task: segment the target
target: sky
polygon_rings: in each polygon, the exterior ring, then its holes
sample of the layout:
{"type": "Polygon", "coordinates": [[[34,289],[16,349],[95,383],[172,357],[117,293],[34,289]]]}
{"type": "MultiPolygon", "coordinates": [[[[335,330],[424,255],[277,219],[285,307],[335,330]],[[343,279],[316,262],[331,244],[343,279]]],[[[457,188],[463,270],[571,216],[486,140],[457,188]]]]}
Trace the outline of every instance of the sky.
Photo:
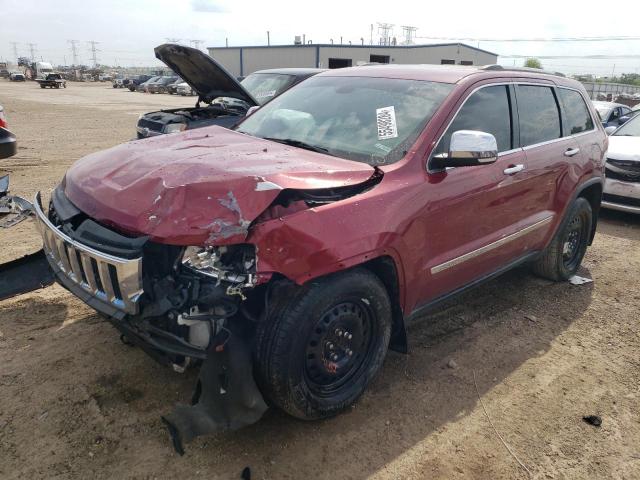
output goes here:
{"type": "Polygon", "coordinates": [[[341,1],[327,0],[311,2],[280,0],[62,0],[0,0],[0,60],[14,60],[14,41],[19,56],[30,56],[29,43],[35,44],[35,58],[57,64],[72,64],[71,40],[78,40],[77,51],[80,64],[92,64],[89,40],[98,42],[96,55],[101,64],[129,66],[161,66],[153,55],[153,47],[172,38],[189,45],[189,40],[203,40],[202,47],[231,45],[265,45],[269,30],[271,44],[292,44],[296,35],[304,35],[315,43],[347,42],[370,42],[372,24],[374,43],[378,41],[377,22],[395,23],[394,34],[402,41],[402,25],[416,26],[416,43],[442,43],[460,41],[499,54],[499,64],[520,66],[526,56],[539,57],[545,68],[570,74],[591,73],[601,76],[624,73],[640,73],[640,31],[634,27],[622,28],[627,17],[636,25],[640,14],[640,1],[629,2],[618,12],[612,8],[588,7],[587,2],[538,0],[534,2],[510,2],[463,0],[439,2],[394,0],[341,1]],[[633,39],[598,41],[512,41],[531,39],[605,37],[628,36],[633,39]],[[609,58],[585,58],[598,55],[609,58]]]}

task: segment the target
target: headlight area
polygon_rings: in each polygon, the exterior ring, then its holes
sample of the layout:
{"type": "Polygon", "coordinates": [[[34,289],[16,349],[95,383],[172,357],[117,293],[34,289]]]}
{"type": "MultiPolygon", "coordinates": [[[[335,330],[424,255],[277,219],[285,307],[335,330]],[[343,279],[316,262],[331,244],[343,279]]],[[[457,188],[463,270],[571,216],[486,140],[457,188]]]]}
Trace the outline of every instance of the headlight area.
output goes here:
{"type": "Polygon", "coordinates": [[[189,247],[182,250],[173,267],[180,308],[173,308],[164,316],[165,328],[160,335],[172,336],[174,344],[186,346],[190,353],[183,356],[174,355],[171,363],[174,370],[181,372],[193,361],[202,361],[196,388],[192,396],[192,406],[179,405],[169,414],[162,417],[170,432],[176,452],[183,453],[183,443],[199,435],[230,429],[234,430],[257,421],[268,408],[253,377],[251,345],[259,312],[266,312],[267,306],[266,300],[269,289],[268,285],[258,285],[256,274],[256,247],[250,244],[238,244],[229,246],[189,247]]]}
{"type": "Polygon", "coordinates": [[[226,283],[226,294],[230,296],[237,295],[244,299],[243,289],[254,287],[256,283],[256,255],[255,246],[248,244],[240,244],[229,246],[197,247],[187,247],[182,258],[182,267],[190,271],[215,280],[218,285],[226,283]]]}
{"type": "Polygon", "coordinates": [[[175,133],[183,131],[187,129],[187,124],[185,123],[170,123],[172,124],[168,124],[163,127],[163,133],[168,134],[175,133]]]}
{"type": "Polygon", "coordinates": [[[256,250],[254,245],[245,244],[226,246],[200,247],[186,247],[178,255],[171,269],[162,269],[162,274],[145,277],[145,296],[140,316],[130,319],[147,342],[165,355],[175,370],[181,372],[193,360],[205,360],[215,337],[228,333],[227,322],[242,322],[249,317],[243,314],[246,307],[242,304],[251,302],[257,284],[256,269],[256,250]]]}

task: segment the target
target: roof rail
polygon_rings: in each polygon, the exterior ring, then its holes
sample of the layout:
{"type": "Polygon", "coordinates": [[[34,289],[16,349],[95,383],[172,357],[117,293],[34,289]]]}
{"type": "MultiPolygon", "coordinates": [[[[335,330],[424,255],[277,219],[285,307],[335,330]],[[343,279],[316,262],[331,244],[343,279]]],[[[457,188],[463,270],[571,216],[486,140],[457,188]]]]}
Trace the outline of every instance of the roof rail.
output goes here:
{"type": "Polygon", "coordinates": [[[561,77],[566,77],[563,73],[559,72],[554,72],[535,68],[523,67],[506,67],[496,64],[491,65],[486,65],[478,68],[482,70],[493,71],[507,71],[524,72],[553,75],[561,77]]]}

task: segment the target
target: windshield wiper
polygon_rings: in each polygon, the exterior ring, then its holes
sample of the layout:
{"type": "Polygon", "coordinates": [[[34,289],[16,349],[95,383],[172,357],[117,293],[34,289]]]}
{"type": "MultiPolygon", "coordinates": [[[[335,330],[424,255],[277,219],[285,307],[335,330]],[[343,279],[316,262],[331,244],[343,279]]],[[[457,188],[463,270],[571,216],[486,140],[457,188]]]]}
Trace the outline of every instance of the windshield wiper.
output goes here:
{"type": "Polygon", "coordinates": [[[286,139],[270,137],[263,137],[264,139],[284,144],[296,147],[305,149],[316,152],[328,154],[329,150],[325,148],[318,146],[309,144],[299,140],[291,139],[286,139]]]}

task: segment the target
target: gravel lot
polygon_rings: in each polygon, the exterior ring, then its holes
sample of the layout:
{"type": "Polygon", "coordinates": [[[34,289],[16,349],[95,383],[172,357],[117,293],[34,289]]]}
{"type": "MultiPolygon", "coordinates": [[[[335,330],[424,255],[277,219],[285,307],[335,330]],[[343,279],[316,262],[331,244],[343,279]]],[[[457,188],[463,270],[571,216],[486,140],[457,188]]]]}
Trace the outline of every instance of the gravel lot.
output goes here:
{"type": "MultiPolygon", "coordinates": [[[[189,400],[196,372],[179,375],[157,365],[139,350],[123,345],[114,329],[58,285],[0,303],[0,479],[174,478],[238,479],[244,466],[250,466],[256,479],[511,479],[518,478],[591,479],[640,479],[640,217],[605,211],[581,273],[595,280],[587,285],[556,284],[534,277],[525,269],[516,270],[457,299],[410,327],[410,355],[389,354],[382,372],[364,397],[348,413],[326,421],[307,423],[270,410],[259,423],[242,431],[197,439],[180,458],[174,452],[160,418],[176,402],[189,400]],[[583,415],[600,414],[603,426],[597,428],[582,421],[583,415]],[[496,430],[530,472],[526,471],[502,444],[496,430]]],[[[109,84],[68,84],[67,90],[41,90],[36,84],[0,82],[0,101],[19,140],[19,155],[2,163],[0,171],[11,173],[12,192],[31,197],[36,190],[51,191],[70,164],[81,156],[132,139],[138,114],[165,106],[191,105],[195,99],[113,90],[109,84]]],[[[0,262],[37,250],[39,243],[31,220],[13,229],[0,231],[0,262]]]]}

